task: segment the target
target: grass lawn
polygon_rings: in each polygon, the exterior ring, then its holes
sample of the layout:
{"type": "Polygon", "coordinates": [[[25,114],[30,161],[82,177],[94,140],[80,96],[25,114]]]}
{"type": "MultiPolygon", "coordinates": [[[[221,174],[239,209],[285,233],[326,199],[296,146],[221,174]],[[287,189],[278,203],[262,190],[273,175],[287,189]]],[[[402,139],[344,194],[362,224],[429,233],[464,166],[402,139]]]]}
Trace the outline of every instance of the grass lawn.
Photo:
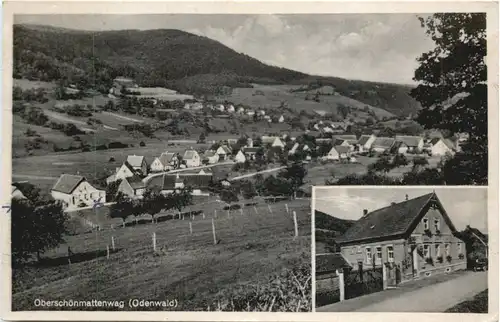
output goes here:
{"type": "MultiPolygon", "coordinates": [[[[242,216],[239,211],[232,211],[229,216],[221,211],[215,220],[218,244],[214,245],[212,231],[212,214],[208,212],[205,219],[198,215],[192,222],[193,234],[189,233],[189,220],[170,220],[156,224],[146,224],[67,237],[65,244],[45,254],[46,260],[44,264],[13,269],[13,310],[40,310],[32,304],[35,298],[86,300],[98,299],[105,300],[126,300],[133,298],[151,300],[177,299],[179,304],[176,310],[204,310],[217,298],[223,297],[237,289],[249,289],[256,285],[266,286],[270,277],[287,268],[292,269],[302,265],[310,265],[311,233],[310,205],[308,200],[288,201],[289,210],[297,212],[299,238],[294,238],[294,226],[291,214],[286,214],[284,202],[273,204],[273,214],[269,213],[267,205],[257,206],[258,214],[247,208],[242,216]],[[111,236],[115,239],[116,250],[106,259],[106,246],[111,245],[111,236]],[[66,255],[68,245],[75,254],[72,264],[68,265],[66,255]],[[152,232],[156,232],[157,252],[152,249],[152,232]]],[[[303,303],[300,310],[310,310],[310,303],[303,303]]]]}
{"type": "Polygon", "coordinates": [[[476,295],[475,295],[473,299],[462,302],[447,310],[444,312],[451,313],[488,313],[488,288],[482,292],[476,295]]]}

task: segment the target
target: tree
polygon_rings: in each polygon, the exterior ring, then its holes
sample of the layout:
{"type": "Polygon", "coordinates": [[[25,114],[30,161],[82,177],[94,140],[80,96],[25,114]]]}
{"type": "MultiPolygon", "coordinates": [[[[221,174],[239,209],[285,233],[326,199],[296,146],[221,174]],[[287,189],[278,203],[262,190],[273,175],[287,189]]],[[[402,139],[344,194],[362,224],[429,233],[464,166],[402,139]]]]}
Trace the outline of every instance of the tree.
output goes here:
{"type": "Polygon", "coordinates": [[[109,213],[110,218],[121,218],[123,221],[123,226],[125,226],[125,221],[127,217],[134,214],[133,206],[134,206],[131,202],[123,193],[119,192],[118,193],[115,198],[115,204],[111,205],[109,213]]]}
{"type": "Polygon", "coordinates": [[[379,172],[386,173],[393,169],[394,167],[392,163],[391,162],[390,157],[386,156],[381,156],[376,162],[369,165],[368,167],[368,171],[371,172],[379,172]]]}
{"type": "Polygon", "coordinates": [[[188,187],[178,190],[171,194],[167,195],[167,204],[171,204],[173,208],[176,208],[179,212],[185,207],[191,204],[193,199],[192,194],[192,188],[188,187]]]}
{"type": "Polygon", "coordinates": [[[291,187],[293,191],[297,191],[304,183],[304,179],[307,174],[307,171],[302,163],[294,163],[286,168],[285,170],[279,173],[279,177],[285,179],[290,182],[291,187]]]}
{"type": "Polygon", "coordinates": [[[436,47],[430,51],[422,54],[418,60],[420,65],[415,72],[414,80],[420,83],[410,94],[423,106],[417,117],[418,122],[426,128],[446,129],[454,133],[465,133],[469,134],[468,144],[462,147],[462,152],[457,154],[443,169],[446,178],[459,178],[465,184],[487,184],[488,167],[487,120],[487,68],[485,60],[486,54],[486,13],[439,13],[426,18],[419,18],[422,26],[435,43],[436,47]]]}
{"type": "Polygon", "coordinates": [[[418,156],[414,158],[412,162],[413,163],[413,167],[412,171],[417,171],[421,168],[429,164],[428,160],[424,157],[423,157],[418,156]]]}
{"type": "Polygon", "coordinates": [[[205,132],[201,132],[198,139],[198,143],[205,143],[206,141],[206,136],[205,132]]]}
{"type": "Polygon", "coordinates": [[[29,200],[12,199],[11,204],[12,221],[11,226],[11,238],[12,260],[16,263],[20,263],[30,259],[34,254],[40,262],[41,255],[47,250],[55,247],[64,242],[64,236],[67,232],[67,224],[68,217],[63,211],[61,204],[55,201],[38,201],[36,204],[29,200]]]}
{"type": "Polygon", "coordinates": [[[392,163],[392,164],[395,168],[397,167],[406,166],[409,164],[407,159],[405,155],[403,154],[398,154],[393,158],[392,163]]]}
{"type": "Polygon", "coordinates": [[[233,190],[229,189],[222,189],[224,190],[220,191],[220,199],[224,202],[228,204],[233,203],[231,202],[236,202],[239,200],[237,195],[233,190]]]}

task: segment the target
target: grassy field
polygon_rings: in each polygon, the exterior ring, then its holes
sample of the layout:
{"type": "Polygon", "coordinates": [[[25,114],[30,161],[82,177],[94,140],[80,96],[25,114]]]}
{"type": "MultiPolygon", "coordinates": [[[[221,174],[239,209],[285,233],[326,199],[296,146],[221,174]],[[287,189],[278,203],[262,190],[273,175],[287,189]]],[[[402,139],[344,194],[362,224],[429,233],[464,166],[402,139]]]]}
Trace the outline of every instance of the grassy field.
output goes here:
{"type": "MultiPolygon", "coordinates": [[[[289,210],[297,212],[299,237],[294,239],[294,226],[291,214],[286,213],[284,202],[272,204],[273,213],[269,213],[267,205],[257,206],[258,214],[253,209],[245,209],[243,216],[239,211],[232,211],[229,217],[224,213],[219,214],[215,220],[216,233],[218,244],[214,245],[211,225],[213,214],[208,213],[205,219],[198,215],[192,222],[193,234],[189,232],[189,220],[170,220],[156,224],[146,224],[67,237],[67,243],[45,254],[46,259],[42,265],[13,270],[13,310],[35,310],[34,298],[55,299],[90,300],[94,299],[127,301],[133,298],[150,300],[177,299],[179,306],[174,310],[205,310],[217,299],[237,290],[250,289],[268,283],[270,277],[287,268],[292,269],[300,265],[310,265],[310,245],[311,221],[309,200],[288,201],[289,210]],[[106,246],[111,246],[111,235],[115,240],[116,251],[106,258],[106,246]],[[72,264],[68,265],[66,255],[68,245],[75,254],[72,264]],[[157,240],[157,253],[152,250],[152,235],[155,231],[157,240]]],[[[303,303],[300,310],[310,310],[310,303],[303,303]]]]}
{"type": "Polygon", "coordinates": [[[316,102],[312,100],[305,100],[307,92],[290,92],[290,90],[298,87],[283,85],[267,85],[253,84],[255,88],[234,88],[231,94],[222,96],[216,98],[220,100],[227,100],[237,104],[242,104],[256,108],[260,107],[269,108],[276,108],[280,106],[281,102],[285,101],[291,109],[297,111],[304,110],[312,112],[318,110],[322,110],[327,112],[336,113],[339,105],[349,106],[356,110],[356,115],[350,115],[361,120],[366,119],[369,115],[360,110],[367,108],[373,111],[379,118],[394,116],[391,113],[379,108],[368,105],[347,97],[339,95],[320,95],[320,102],[316,102]]]}
{"type": "Polygon", "coordinates": [[[475,295],[473,299],[462,302],[449,309],[444,312],[449,313],[488,313],[488,288],[482,292],[476,295],[475,295]]]}
{"type": "Polygon", "coordinates": [[[165,142],[158,142],[153,143],[149,143],[144,147],[136,146],[132,148],[105,150],[95,152],[53,153],[45,155],[33,156],[21,158],[16,158],[12,160],[13,177],[16,180],[16,176],[21,179],[27,180],[31,176],[35,177],[29,181],[35,184],[44,184],[47,180],[37,180],[36,177],[58,177],[64,173],[76,174],[78,172],[89,180],[97,179],[111,173],[125,161],[128,155],[133,155],[133,154],[145,156],[148,164],[163,152],[167,151],[178,152],[182,153],[187,148],[192,147],[196,149],[205,149],[209,146],[205,144],[176,144],[171,146],[165,142]],[[112,156],[116,161],[109,161],[112,156]]]}

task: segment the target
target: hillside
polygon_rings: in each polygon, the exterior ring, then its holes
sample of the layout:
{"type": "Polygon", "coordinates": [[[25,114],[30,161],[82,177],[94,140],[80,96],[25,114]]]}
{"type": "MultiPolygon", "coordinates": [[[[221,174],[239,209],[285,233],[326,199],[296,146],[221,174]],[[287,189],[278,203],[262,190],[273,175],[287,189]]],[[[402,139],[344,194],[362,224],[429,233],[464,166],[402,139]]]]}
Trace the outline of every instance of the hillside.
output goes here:
{"type": "Polygon", "coordinates": [[[408,95],[410,87],[401,85],[346,80],[341,78],[312,76],[291,70],[267,65],[247,55],[235,51],[214,40],[178,30],[128,30],[97,32],[79,31],[51,27],[29,25],[14,25],[14,78],[49,81],[65,80],[83,87],[93,87],[103,92],[109,88],[113,79],[120,75],[132,77],[142,86],[159,86],[171,88],[183,93],[199,95],[217,95],[226,87],[235,88],[252,88],[252,83],[265,84],[291,84],[303,86],[298,90],[309,91],[325,85],[331,86],[338,94],[396,115],[407,115],[419,109],[418,103],[408,95]]]}
{"type": "Polygon", "coordinates": [[[351,227],[354,222],[355,221],[340,219],[332,216],[320,211],[316,210],[314,215],[315,229],[315,233],[316,253],[335,252],[339,251],[339,250],[335,242],[335,239],[345,233],[348,228],[351,227]]]}

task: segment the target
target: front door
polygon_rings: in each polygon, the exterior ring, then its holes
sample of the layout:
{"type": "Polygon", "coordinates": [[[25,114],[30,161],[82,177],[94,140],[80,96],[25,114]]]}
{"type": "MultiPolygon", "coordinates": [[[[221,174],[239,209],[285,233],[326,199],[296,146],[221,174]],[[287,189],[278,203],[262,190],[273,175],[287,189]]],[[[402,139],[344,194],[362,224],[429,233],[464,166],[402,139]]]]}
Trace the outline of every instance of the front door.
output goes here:
{"type": "Polygon", "coordinates": [[[387,274],[386,278],[388,287],[393,287],[397,286],[397,281],[396,266],[391,263],[389,265],[385,264],[383,265],[387,265],[386,274],[387,274]]]}

